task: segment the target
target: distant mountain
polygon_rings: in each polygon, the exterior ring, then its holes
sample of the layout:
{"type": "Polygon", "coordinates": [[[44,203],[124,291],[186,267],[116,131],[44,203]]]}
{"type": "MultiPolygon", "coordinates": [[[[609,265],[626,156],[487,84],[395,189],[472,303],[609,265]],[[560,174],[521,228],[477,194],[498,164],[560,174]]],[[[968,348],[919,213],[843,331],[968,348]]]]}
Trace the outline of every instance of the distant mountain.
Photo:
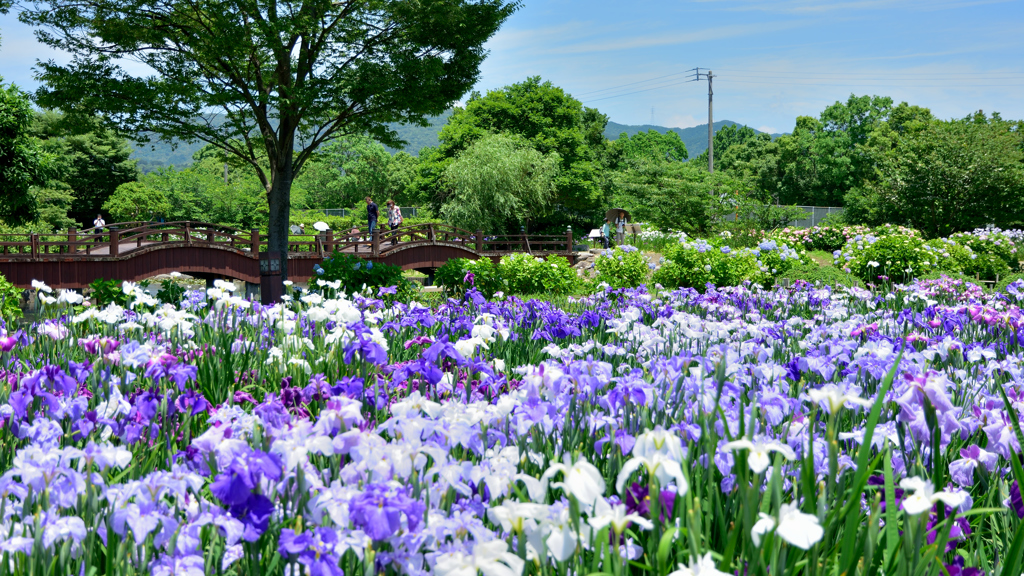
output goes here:
{"type": "MultiPolygon", "coordinates": [[[[688,128],[669,128],[653,125],[624,125],[609,121],[604,132],[606,138],[613,140],[617,139],[624,133],[628,136],[632,136],[640,132],[646,132],[652,129],[660,133],[666,133],[670,131],[676,132],[685,144],[690,158],[694,158],[707,150],[708,134],[708,128],[706,124],[688,128]]],[[[714,122],[715,132],[727,126],[738,125],[738,123],[728,120],[714,122]]],[[[773,140],[781,134],[771,134],[773,140]]],[[[754,129],[757,134],[761,132],[754,129]]]]}
{"type": "MultiPolygon", "coordinates": [[[[177,142],[173,145],[165,142],[155,141],[147,144],[131,143],[134,150],[132,158],[138,160],[139,169],[144,173],[172,165],[180,169],[192,165],[192,156],[204,146],[203,142],[191,143],[177,142]]],[[[390,125],[407,144],[404,150],[410,154],[417,155],[422,148],[437,146],[439,131],[447,123],[451,110],[430,119],[427,127],[394,123],[390,125]]],[[[386,148],[393,155],[398,149],[386,148]]]]}
{"type": "MultiPolygon", "coordinates": [[[[192,163],[192,155],[203,147],[202,143],[188,144],[179,142],[176,147],[162,142],[156,142],[149,144],[135,144],[132,158],[139,159],[139,168],[145,173],[165,166],[186,167],[192,163]]],[[[693,158],[707,149],[707,124],[688,128],[670,128],[652,125],[625,125],[609,121],[604,133],[608,139],[614,140],[624,133],[630,136],[653,129],[661,133],[672,131],[677,132],[686,145],[689,157],[693,158]]],[[[451,110],[441,115],[431,118],[427,127],[411,125],[394,124],[390,125],[408,145],[403,150],[415,156],[423,148],[437,146],[439,131],[447,123],[451,110]]],[[[715,122],[716,131],[724,127],[738,124],[729,120],[715,122]]],[[[389,152],[394,153],[399,150],[388,148],[389,152]]],[[[772,134],[773,138],[779,135],[772,134]]]]}

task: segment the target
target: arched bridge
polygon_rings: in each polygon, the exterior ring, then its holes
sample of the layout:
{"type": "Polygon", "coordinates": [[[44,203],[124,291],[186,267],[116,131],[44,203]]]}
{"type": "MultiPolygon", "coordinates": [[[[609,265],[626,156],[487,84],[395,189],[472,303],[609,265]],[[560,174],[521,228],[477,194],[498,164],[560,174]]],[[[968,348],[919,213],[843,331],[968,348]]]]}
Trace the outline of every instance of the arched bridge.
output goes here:
{"type": "MultiPolygon", "coordinates": [[[[175,271],[201,278],[230,278],[252,283],[261,282],[260,257],[267,249],[267,235],[257,230],[244,230],[201,222],[184,221],[163,223],[143,222],[117,223],[104,227],[54,234],[0,235],[0,273],[20,288],[30,288],[32,280],[40,280],[55,288],[82,289],[97,279],[140,280],[175,271]]],[[[289,235],[288,279],[304,282],[315,275],[314,267],[335,251],[352,254],[372,262],[393,264],[405,269],[432,271],[453,258],[490,258],[496,261],[506,254],[527,253],[539,256],[562,255],[574,263],[572,231],[562,235],[492,235],[479,231],[472,232],[442,224],[431,223],[404,227],[391,231],[375,230],[371,236],[366,230],[289,235]]]]}

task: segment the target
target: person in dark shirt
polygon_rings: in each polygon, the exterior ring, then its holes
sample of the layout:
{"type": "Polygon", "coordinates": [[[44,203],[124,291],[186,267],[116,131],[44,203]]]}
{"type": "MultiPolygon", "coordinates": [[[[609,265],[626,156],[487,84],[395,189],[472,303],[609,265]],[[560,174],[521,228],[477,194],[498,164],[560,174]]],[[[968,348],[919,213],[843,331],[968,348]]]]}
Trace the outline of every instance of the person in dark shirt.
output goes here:
{"type": "Polygon", "coordinates": [[[371,239],[373,237],[373,233],[376,228],[379,215],[379,211],[378,206],[371,197],[367,196],[365,199],[367,203],[367,209],[369,233],[371,239]]]}

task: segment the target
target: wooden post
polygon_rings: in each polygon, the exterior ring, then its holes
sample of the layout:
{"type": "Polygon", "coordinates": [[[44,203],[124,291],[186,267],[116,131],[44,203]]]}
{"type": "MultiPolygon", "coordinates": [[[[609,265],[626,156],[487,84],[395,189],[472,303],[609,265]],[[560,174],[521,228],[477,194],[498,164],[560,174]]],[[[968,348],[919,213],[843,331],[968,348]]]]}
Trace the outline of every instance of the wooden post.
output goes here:
{"type": "Polygon", "coordinates": [[[39,258],[39,238],[38,234],[33,233],[30,237],[30,245],[31,254],[32,258],[39,258]]]}
{"type": "Polygon", "coordinates": [[[333,230],[326,230],[326,252],[333,252],[334,239],[333,238],[333,230]]]}
{"type": "Polygon", "coordinates": [[[478,229],[475,233],[476,239],[476,248],[477,252],[483,252],[483,231],[478,229]]]}
{"type": "Polygon", "coordinates": [[[76,244],[77,240],[77,228],[68,228],[68,244],[67,249],[68,253],[73,253],[77,252],[77,248],[76,244]]]}
{"type": "Polygon", "coordinates": [[[379,256],[380,248],[380,228],[375,228],[373,232],[372,238],[371,255],[375,257],[379,256]]]}
{"type": "Polygon", "coordinates": [[[215,240],[215,231],[211,230],[207,230],[207,242],[212,244],[215,240]]]}
{"type": "Polygon", "coordinates": [[[258,256],[260,251],[260,234],[258,229],[252,229],[250,233],[251,243],[251,250],[252,254],[258,256]]]}
{"type": "Polygon", "coordinates": [[[119,230],[115,229],[111,229],[109,234],[110,240],[110,256],[115,257],[119,255],[119,230]]]}
{"type": "Polygon", "coordinates": [[[435,242],[435,235],[434,224],[432,223],[428,223],[428,241],[432,243],[435,242]]]}
{"type": "Polygon", "coordinates": [[[567,250],[567,255],[571,256],[573,253],[573,234],[571,228],[567,230],[567,243],[568,241],[567,250]]]}

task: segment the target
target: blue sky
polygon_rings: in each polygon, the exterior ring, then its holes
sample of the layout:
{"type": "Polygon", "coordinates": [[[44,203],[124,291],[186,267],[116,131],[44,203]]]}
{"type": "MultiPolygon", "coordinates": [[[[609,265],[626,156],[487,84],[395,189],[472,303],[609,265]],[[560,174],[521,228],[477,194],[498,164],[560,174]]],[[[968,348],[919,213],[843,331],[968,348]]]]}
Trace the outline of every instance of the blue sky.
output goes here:
{"type": "MultiPolygon", "coordinates": [[[[976,110],[998,111],[1008,118],[1024,118],[1024,0],[848,0],[828,3],[803,0],[711,0],[693,1],[641,0],[528,0],[488,44],[489,52],[477,89],[484,91],[538,75],[555,83],[621,124],[651,123],[662,125],[685,128],[707,122],[707,82],[685,83],[685,71],[698,66],[715,71],[715,119],[730,119],[765,131],[784,132],[791,130],[797,115],[817,115],[825,106],[852,94],[876,94],[927,107],[941,118],[962,117],[976,110]]],[[[0,76],[28,89],[35,88],[31,69],[36,60],[54,56],[33,39],[31,30],[19,23],[13,13],[0,18],[0,76]]]]}

